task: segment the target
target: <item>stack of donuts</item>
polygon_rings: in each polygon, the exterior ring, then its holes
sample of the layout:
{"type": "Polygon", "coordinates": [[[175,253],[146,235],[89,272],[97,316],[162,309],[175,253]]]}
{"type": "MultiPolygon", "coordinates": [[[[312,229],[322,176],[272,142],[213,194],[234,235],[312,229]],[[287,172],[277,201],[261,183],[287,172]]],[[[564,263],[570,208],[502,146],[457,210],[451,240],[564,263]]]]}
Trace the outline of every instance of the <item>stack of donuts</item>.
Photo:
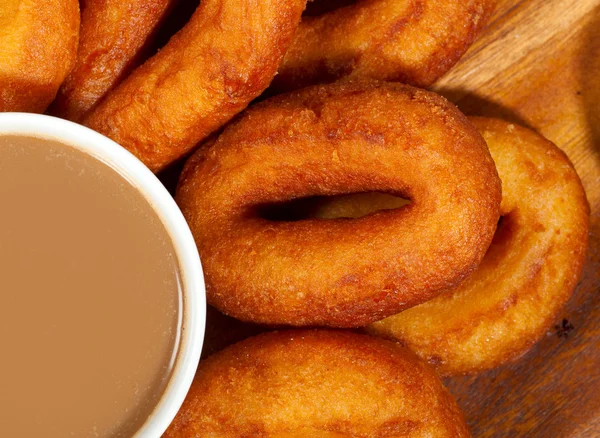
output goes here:
{"type": "Polygon", "coordinates": [[[232,345],[202,361],[190,393],[165,437],[221,436],[226,437],[470,437],[458,407],[441,382],[440,377],[482,372],[520,357],[543,336],[573,292],[580,276],[587,246],[589,208],[581,182],[567,156],[556,145],[529,129],[497,119],[467,117],[440,95],[426,90],[458,61],[485,26],[496,0],[316,0],[307,7],[306,0],[202,0],[188,22],[157,51],[158,37],[181,4],[173,0],[81,0],[61,0],[26,0],[0,4],[0,111],[46,112],[87,125],[118,142],[157,173],[185,160],[175,197],[194,234],[204,268],[208,302],[224,314],[254,326],[239,325],[249,333],[266,332],[232,345]],[[51,17],[40,25],[36,13],[51,17]]]}

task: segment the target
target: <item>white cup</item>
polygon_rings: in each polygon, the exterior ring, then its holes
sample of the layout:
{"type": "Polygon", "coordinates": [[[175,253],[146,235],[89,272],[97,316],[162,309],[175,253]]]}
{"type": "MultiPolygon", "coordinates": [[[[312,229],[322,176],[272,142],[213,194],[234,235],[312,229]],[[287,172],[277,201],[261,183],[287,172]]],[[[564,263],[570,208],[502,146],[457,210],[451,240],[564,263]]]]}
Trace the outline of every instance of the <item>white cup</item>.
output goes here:
{"type": "Polygon", "coordinates": [[[178,353],[170,379],[164,392],[148,419],[134,436],[142,438],[159,438],[173,419],[181,406],[192,382],[198,364],[203,343],[206,319],[206,305],[205,288],[200,260],[193,237],[183,216],[172,197],[152,172],[135,157],[116,143],[104,136],[83,126],[64,120],[44,115],[20,113],[0,113],[0,135],[22,135],[54,140],[74,147],[96,158],[112,167],[139,189],[150,203],[163,222],[173,242],[177,256],[183,289],[183,312],[182,329],[178,353]]]}

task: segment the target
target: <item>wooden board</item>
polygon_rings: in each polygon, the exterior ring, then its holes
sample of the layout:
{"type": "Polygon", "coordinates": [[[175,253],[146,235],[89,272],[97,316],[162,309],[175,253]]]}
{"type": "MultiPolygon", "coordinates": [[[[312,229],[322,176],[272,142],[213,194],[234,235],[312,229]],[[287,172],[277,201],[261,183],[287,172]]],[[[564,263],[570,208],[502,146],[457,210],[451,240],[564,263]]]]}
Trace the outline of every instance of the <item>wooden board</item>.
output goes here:
{"type": "Polygon", "coordinates": [[[582,280],[557,324],[537,346],[517,362],[475,377],[455,378],[446,382],[464,410],[475,437],[600,437],[600,113],[600,0],[501,0],[488,29],[453,70],[436,85],[435,89],[456,103],[466,114],[497,116],[532,127],[553,141],[569,155],[582,179],[592,210],[588,258],[582,280]]]}
{"type": "MultiPolygon", "coordinates": [[[[478,376],[451,379],[446,382],[464,410],[475,437],[600,437],[600,119],[600,0],[500,0],[488,29],[453,70],[436,85],[435,89],[456,103],[466,114],[496,116],[534,128],[563,148],[570,157],[583,181],[592,209],[590,247],[583,278],[556,325],[539,344],[517,362],[478,376]]],[[[204,356],[245,337],[257,333],[261,329],[228,318],[209,307],[204,356]]]]}

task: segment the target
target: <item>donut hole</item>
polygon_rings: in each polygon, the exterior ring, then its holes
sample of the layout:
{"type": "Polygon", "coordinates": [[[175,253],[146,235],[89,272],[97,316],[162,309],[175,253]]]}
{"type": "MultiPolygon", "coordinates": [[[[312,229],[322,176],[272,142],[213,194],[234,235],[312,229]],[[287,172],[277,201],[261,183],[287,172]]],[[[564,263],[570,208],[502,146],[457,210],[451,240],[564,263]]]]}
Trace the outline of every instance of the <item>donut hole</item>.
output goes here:
{"type": "Polygon", "coordinates": [[[514,246],[517,238],[519,225],[517,219],[516,211],[502,215],[499,219],[495,233],[491,243],[480,265],[480,270],[484,267],[488,268],[492,268],[499,265],[508,255],[509,252],[514,251],[514,246]]]}
{"type": "Polygon", "coordinates": [[[515,233],[516,229],[516,213],[509,213],[501,216],[498,221],[496,230],[494,236],[492,240],[491,247],[501,245],[506,245],[513,237],[515,233]]]}
{"type": "Polygon", "coordinates": [[[158,29],[153,41],[150,45],[148,53],[152,54],[163,48],[175,34],[183,28],[190,20],[192,16],[200,4],[200,0],[188,0],[176,2],[166,17],[162,25],[158,29]]]}
{"type": "Polygon", "coordinates": [[[319,16],[340,8],[344,7],[349,6],[357,2],[359,0],[313,0],[307,2],[306,8],[302,16],[319,16]]]}
{"type": "Polygon", "coordinates": [[[258,207],[258,214],[261,218],[272,221],[283,221],[287,222],[311,219],[323,219],[358,218],[381,211],[402,208],[412,203],[410,200],[400,195],[378,192],[364,192],[358,193],[329,196],[317,196],[302,198],[275,204],[269,204],[258,207]]]}

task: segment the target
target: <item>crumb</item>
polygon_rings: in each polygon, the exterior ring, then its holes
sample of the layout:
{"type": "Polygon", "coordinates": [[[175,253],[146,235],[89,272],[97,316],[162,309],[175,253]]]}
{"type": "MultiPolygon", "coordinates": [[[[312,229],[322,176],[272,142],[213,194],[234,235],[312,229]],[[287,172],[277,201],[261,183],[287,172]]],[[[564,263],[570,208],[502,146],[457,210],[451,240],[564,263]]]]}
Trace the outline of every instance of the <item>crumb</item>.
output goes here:
{"type": "Polygon", "coordinates": [[[574,331],[574,326],[568,320],[563,318],[562,322],[559,324],[555,326],[556,333],[559,338],[567,338],[569,334],[573,329],[574,331]]]}

